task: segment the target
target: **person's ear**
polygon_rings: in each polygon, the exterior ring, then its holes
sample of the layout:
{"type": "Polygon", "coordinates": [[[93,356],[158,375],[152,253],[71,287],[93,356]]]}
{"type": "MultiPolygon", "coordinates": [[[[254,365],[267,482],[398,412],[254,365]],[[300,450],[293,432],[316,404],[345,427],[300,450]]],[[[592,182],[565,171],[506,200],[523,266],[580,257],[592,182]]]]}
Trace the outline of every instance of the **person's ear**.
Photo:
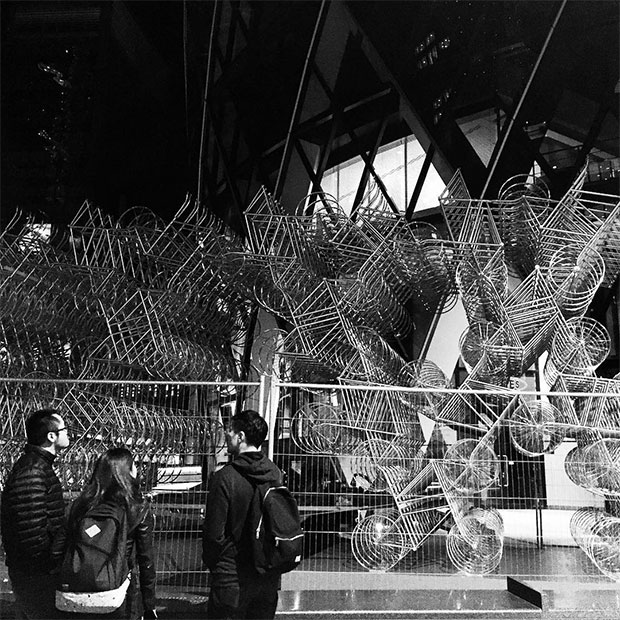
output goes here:
{"type": "Polygon", "coordinates": [[[57,433],[53,431],[49,431],[47,434],[47,441],[51,444],[53,444],[55,442],[55,438],[57,435],[57,433]]]}
{"type": "Polygon", "coordinates": [[[240,442],[246,442],[246,436],[244,431],[239,431],[238,435],[240,442]]]}

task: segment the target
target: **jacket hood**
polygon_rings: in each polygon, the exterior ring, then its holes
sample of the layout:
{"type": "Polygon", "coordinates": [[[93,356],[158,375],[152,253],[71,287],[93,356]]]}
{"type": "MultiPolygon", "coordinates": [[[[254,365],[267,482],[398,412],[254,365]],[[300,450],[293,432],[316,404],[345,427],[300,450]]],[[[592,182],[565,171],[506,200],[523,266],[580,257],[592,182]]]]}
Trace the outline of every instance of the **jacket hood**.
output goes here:
{"type": "Polygon", "coordinates": [[[240,473],[256,484],[260,484],[268,482],[280,484],[282,477],[280,469],[260,451],[245,452],[237,456],[231,465],[240,473]]]}

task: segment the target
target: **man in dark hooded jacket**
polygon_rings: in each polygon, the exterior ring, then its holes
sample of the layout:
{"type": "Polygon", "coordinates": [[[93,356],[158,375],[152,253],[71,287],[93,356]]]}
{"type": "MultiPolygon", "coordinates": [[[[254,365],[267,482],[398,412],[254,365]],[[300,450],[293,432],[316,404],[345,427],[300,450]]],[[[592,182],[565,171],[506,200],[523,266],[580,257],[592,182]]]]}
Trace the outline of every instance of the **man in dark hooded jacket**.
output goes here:
{"type": "Polygon", "coordinates": [[[254,569],[251,554],[250,533],[246,523],[255,485],[268,482],[274,485],[281,484],[281,472],[274,463],[263,454],[260,448],[267,435],[267,423],[255,410],[245,410],[233,416],[227,435],[228,452],[234,459],[211,477],[208,491],[203,540],[203,559],[210,571],[211,588],[208,606],[208,619],[274,619],[277,604],[280,581],[280,574],[259,575],[254,569]]]}

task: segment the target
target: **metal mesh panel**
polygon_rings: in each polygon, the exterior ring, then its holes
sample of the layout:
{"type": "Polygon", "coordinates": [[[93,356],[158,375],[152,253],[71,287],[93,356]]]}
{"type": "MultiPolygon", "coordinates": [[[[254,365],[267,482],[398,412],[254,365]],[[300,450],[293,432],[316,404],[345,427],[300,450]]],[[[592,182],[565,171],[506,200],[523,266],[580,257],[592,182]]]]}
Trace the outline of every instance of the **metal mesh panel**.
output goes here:
{"type": "Polygon", "coordinates": [[[162,585],[188,586],[196,581],[205,584],[205,572],[202,565],[200,536],[206,499],[206,484],[212,472],[226,461],[224,429],[235,406],[237,396],[252,392],[257,384],[233,385],[97,382],[92,383],[51,381],[32,379],[28,381],[1,381],[2,432],[0,436],[2,480],[22,450],[25,436],[24,423],[27,416],[40,407],[52,407],[59,411],[70,430],[71,446],[56,460],[57,471],[68,500],[75,497],[87,482],[96,458],[108,448],[124,446],[132,450],[139,472],[143,489],[152,503],[156,520],[155,547],[158,582],[162,585]]]}
{"type": "MultiPolygon", "coordinates": [[[[620,385],[614,379],[586,385],[588,392],[527,393],[517,390],[459,390],[355,385],[305,387],[281,385],[277,416],[271,419],[275,434],[269,448],[300,505],[306,535],[304,559],[295,579],[302,585],[306,571],[384,571],[451,574],[529,575],[529,571],[562,577],[563,569],[586,578],[601,574],[618,579],[617,507],[620,496],[620,432],[620,385]],[[451,403],[457,395],[472,414],[467,424],[462,416],[454,425],[451,403]],[[558,556],[564,557],[571,567],[553,564],[558,556]],[[434,421],[423,414],[430,408],[436,413],[434,421]]],[[[25,417],[37,407],[57,406],[71,427],[72,444],[59,461],[59,474],[69,497],[80,490],[97,455],[107,447],[126,445],[135,453],[144,489],[150,496],[156,516],[156,560],[160,587],[170,590],[204,592],[207,575],[201,561],[201,531],[209,475],[227,461],[223,431],[239,393],[255,391],[256,385],[102,382],[69,382],[35,379],[2,381],[1,471],[6,473],[22,449],[25,417]]]]}
{"type": "MultiPolygon", "coordinates": [[[[580,553],[569,529],[570,516],[585,503],[613,510],[619,490],[616,430],[592,415],[587,425],[549,402],[594,400],[596,410],[616,411],[619,400],[609,391],[620,387],[620,383],[607,380],[601,392],[540,394],[513,390],[398,390],[379,386],[345,385],[322,390],[292,386],[282,402],[295,403],[299,408],[279,422],[280,433],[274,458],[289,474],[289,483],[297,492],[308,536],[305,557],[300,570],[378,571],[512,575],[544,574],[559,577],[564,569],[552,562],[560,555],[571,565],[569,574],[585,576],[600,574],[594,564],[580,553]],[[407,404],[409,435],[402,429],[391,436],[390,395],[396,395],[395,401],[407,404]],[[590,453],[576,458],[571,446],[589,432],[604,437],[590,447],[590,453]],[[428,409],[428,401],[436,402],[434,423],[420,432],[419,415],[428,409]],[[465,407],[456,422],[452,413],[457,398],[465,407]],[[581,471],[577,485],[563,468],[581,471]],[[357,410],[356,418],[347,414],[357,410]]],[[[294,410],[288,405],[279,412],[294,410]]]]}

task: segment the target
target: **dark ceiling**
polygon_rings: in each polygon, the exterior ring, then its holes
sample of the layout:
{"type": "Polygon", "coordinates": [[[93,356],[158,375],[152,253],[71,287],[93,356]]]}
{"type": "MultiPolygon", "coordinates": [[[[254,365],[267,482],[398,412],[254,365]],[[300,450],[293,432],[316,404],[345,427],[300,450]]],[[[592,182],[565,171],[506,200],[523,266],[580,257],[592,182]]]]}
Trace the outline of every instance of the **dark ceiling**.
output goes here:
{"type": "Polygon", "coordinates": [[[86,197],[113,214],[133,205],[145,205],[167,218],[175,212],[187,192],[200,196],[232,224],[261,184],[294,205],[311,184],[318,189],[325,169],[361,153],[367,163],[363,182],[373,175],[372,159],[380,145],[413,132],[446,182],[460,168],[473,195],[491,195],[508,175],[529,171],[536,161],[556,194],[562,193],[585,161],[608,161],[611,173],[590,180],[594,190],[617,193],[618,136],[618,3],[614,1],[507,1],[223,2],[2,2],[2,222],[17,207],[43,210],[55,221],[68,221],[86,197]],[[490,112],[498,118],[491,162],[483,163],[474,143],[458,128],[462,118],[490,112]]]}

